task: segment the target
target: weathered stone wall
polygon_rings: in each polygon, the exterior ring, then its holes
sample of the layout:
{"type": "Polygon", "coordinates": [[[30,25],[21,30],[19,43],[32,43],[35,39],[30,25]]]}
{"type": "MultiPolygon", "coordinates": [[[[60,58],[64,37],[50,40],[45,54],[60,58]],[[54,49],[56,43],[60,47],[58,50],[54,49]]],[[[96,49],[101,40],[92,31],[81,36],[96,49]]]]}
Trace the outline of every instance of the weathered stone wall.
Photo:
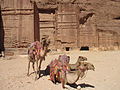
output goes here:
{"type": "Polygon", "coordinates": [[[35,40],[40,40],[46,36],[50,36],[49,37],[51,41],[50,47],[53,48],[57,49],[70,48],[76,48],[87,47],[85,46],[92,48],[99,48],[102,50],[110,50],[116,48],[120,48],[120,1],[118,0],[12,0],[14,1],[8,0],[1,0],[1,4],[2,18],[4,33],[5,33],[4,38],[4,44],[6,48],[10,47],[27,47],[28,44],[35,40]],[[34,1],[36,2],[36,7],[34,2],[34,1]]]}
{"type": "Polygon", "coordinates": [[[33,29],[34,25],[33,10],[33,5],[29,2],[31,1],[25,0],[2,0],[1,3],[2,18],[3,22],[3,26],[5,34],[4,37],[5,37],[4,40],[4,44],[6,48],[14,48],[27,47],[27,44],[31,43],[34,39],[33,34],[35,33],[33,32],[34,28],[33,29]]]}
{"type": "Polygon", "coordinates": [[[78,29],[78,25],[79,21],[78,20],[78,16],[79,10],[77,5],[71,4],[60,4],[58,7],[57,15],[56,19],[57,17],[56,21],[57,19],[56,23],[57,23],[56,27],[57,29],[56,34],[57,32],[57,38],[56,43],[61,43],[57,45],[58,47],[56,48],[73,47],[77,47],[78,33],[77,35],[78,29]]]}
{"type": "MultiPolygon", "coordinates": [[[[95,47],[99,48],[100,47],[101,49],[101,46],[109,49],[110,47],[113,48],[114,46],[113,42],[118,42],[118,48],[120,44],[119,40],[116,41],[115,37],[119,38],[120,30],[120,13],[119,8],[120,10],[120,4],[119,0],[43,0],[45,1],[39,0],[34,0],[38,3],[38,7],[41,8],[52,8],[57,7],[58,9],[56,14],[57,14],[56,18],[58,18],[56,21],[56,42],[55,40],[56,45],[58,48],[71,47],[82,47],[87,46],[91,48],[95,48],[95,47]],[[99,29],[105,31],[103,37],[105,36],[107,38],[102,38],[102,36],[98,37],[98,33],[97,30],[99,29]],[[112,35],[111,38],[109,37],[111,32],[114,32],[118,34],[116,37],[116,35],[112,35]],[[75,25],[72,25],[72,21],[75,20],[76,20],[77,17],[77,24],[73,23],[75,25]],[[71,22],[71,24],[66,22],[66,23],[63,22],[66,20],[67,20],[71,22]],[[71,17],[69,18],[70,15],[67,15],[68,13],[71,14],[71,17]],[[105,43],[102,42],[106,41],[105,44],[106,44],[108,45],[102,45],[105,43]],[[109,42],[113,43],[111,44],[107,44],[109,42]],[[74,9],[74,6],[78,7],[74,9]],[[61,13],[62,12],[61,16],[59,13],[61,13]],[[101,42],[101,45],[98,44],[101,42]],[[68,6],[72,5],[71,6],[71,7],[68,6]],[[72,16],[73,13],[73,18],[72,16]],[[59,21],[60,19],[60,23],[59,21]],[[100,38],[100,42],[99,40],[100,38]],[[77,16],[74,16],[75,15],[77,16]],[[70,19],[67,19],[68,18],[70,19]],[[68,29],[65,29],[66,28],[68,29]]],[[[101,33],[100,31],[99,33],[101,33]]]]}
{"type": "Polygon", "coordinates": [[[112,50],[120,48],[119,47],[119,42],[118,37],[119,39],[118,33],[114,32],[115,31],[105,30],[97,30],[98,34],[98,41],[99,49],[104,50],[112,50]]]}
{"type": "MultiPolygon", "coordinates": [[[[94,23],[95,21],[95,15],[92,13],[90,13],[86,15],[85,16],[87,20],[88,21],[85,21],[86,22],[82,21],[83,19],[84,20],[84,17],[79,19],[81,20],[79,21],[80,22],[79,26],[79,47],[83,47],[87,46],[91,48],[94,47],[98,47],[97,39],[98,41],[97,37],[96,32],[96,24],[94,23]],[[80,23],[83,22],[85,22],[84,23],[80,23]]],[[[82,16],[82,13],[79,14],[82,16]]]]}
{"type": "Polygon", "coordinates": [[[46,9],[46,10],[40,8],[39,11],[39,30],[40,34],[39,32],[40,38],[41,41],[43,37],[44,38],[48,36],[49,36],[50,42],[51,40],[50,47],[51,48],[55,48],[55,39],[54,41],[55,37],[56,23],[56,18],[55,20],[56,13],[55,15],[55,10],[46,9]]]}

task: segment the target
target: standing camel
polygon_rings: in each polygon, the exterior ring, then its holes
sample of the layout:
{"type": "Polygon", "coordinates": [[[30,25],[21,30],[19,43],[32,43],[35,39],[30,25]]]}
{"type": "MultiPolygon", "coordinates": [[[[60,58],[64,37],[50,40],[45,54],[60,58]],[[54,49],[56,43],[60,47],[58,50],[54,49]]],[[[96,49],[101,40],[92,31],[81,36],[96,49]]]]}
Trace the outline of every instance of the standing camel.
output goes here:
{"type": "Polygon", "coordinates": [[[39,72],[39,76],[40,78],[40,74],[41,64],[44,59],[45,61],[45,56],[46,56],[48,51],[48,47],[50,42],[48,39],[43,39],[42,43],[41,43],[38,41],[33,42],[28,49],[28,60],[29,58],[28,67],[28,71],[27,75],[29,76],[30,62],[32,63],[32,66],[36,76],[35,75],[35,80],[39,79],[37,77],[37,72],[39,72]],[[34,65],[36,62],[36,66],[37,70],[35,70],[35,65],[34,65]]]}

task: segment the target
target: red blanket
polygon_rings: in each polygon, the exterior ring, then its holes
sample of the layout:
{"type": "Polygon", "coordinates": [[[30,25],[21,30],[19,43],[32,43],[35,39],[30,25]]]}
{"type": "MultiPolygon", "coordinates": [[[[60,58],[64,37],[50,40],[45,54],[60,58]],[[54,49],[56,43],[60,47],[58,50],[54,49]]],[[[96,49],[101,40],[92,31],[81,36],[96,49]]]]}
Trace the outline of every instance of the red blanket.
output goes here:
{"type": "Polygon", "coordinates": [[[68,60],[68,58],[65,58],[64,54],[62,58],[60,55],[59,58],[52,61],[49,66],[50,66],[50,79],[51,81],[55,82],[56,80],[55,79],[57,79],[57,81],[60,81],[61,82],[62,79],[64,79],[64,77],[66,74],[67,71],[68,71],[68,67],[67,64],[68,64],[68,62],[66,62],[68,60]],[[64,57],[64,58],[63,57],[64,57]]]}

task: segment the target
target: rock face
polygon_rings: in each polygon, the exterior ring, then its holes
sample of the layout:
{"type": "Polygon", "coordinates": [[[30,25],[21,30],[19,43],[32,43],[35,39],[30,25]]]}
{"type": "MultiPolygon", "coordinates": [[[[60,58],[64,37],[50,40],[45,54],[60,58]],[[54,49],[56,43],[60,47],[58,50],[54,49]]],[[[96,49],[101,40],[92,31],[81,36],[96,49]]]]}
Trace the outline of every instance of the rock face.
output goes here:
{"type": "MultiPolygon", "coordinates": [[[[120,1],[118,0],[13,0],[15,1],[7,0],[1,0],[1,13],[0,17],[2,17],[3,28],[2,26],[0,29],[5,31],[4,40],[5,49],[6,48],[16,48],[27,47],[28,44],[35,40],[41,40],[48,35],[51,41],[50,48],[53,49],[66,49],[67,51],[74,48],[81,48],[85,49],[87,46],[87,49],[92,49],[96,48],[104,50],[119,49],[120,43],[120,1]]],[[[3,40],[0,41],[3,43],[3,40]]]]}

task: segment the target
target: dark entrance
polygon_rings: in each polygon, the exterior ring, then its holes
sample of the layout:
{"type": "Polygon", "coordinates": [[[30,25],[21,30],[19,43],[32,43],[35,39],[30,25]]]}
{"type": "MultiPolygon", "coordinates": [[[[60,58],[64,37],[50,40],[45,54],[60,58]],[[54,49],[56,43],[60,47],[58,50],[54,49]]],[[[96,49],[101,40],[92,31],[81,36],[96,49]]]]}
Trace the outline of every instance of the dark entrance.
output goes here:
{"type": "Polygon", "coordinates": [[[87,46],[83,46],[79,49],[83,51],[84,50],[85,51],[89,51],[89,47],[87,46]]]}
{"type": "Polygon", "coordinates": [[[4,33],[3,22],[1,12],[1,6],[0,9],[0,58],[2,56],[2,52],[6,51],[5,50],[4,45],[4,33]]]}
{"type": "Polygon", "coordinates": [[[65,47],[66,51],[70,51],[70,47],[66,47],[66,49],[65,47]]]}

